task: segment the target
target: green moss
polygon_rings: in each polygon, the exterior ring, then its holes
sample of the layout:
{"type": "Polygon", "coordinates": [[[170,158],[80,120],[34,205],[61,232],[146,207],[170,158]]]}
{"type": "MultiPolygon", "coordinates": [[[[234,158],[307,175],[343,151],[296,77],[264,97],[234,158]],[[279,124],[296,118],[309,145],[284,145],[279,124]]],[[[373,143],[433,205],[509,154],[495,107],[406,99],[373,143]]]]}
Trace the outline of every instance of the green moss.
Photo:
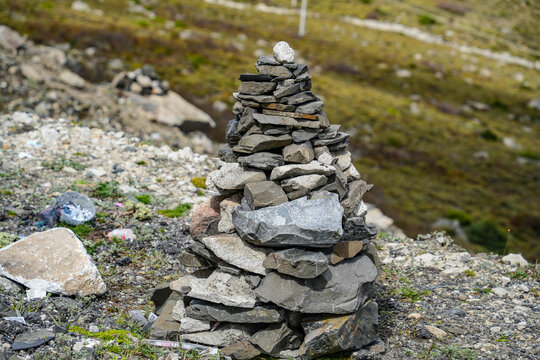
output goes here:
{"type": "Polygon", "coordinates": [[[540,154],[530,150],[524,150],[519,153],[519,156],[534,160],[540,160],[540,154]]]}
{"type": "Polygon", "coordinates": [[[447,218],[452,219],[458,220],[461,225],[464,226],[470,225],[473,221],[473,217],[469,214],[466,212],[460,210],[454,209],[447,212],[446,215],[447,218]]]}
{"type": "Polygon", "coordinates": [[[75,226],[64,223],[60,223],[59,225],[58,223],[58,227],[63,227],[67,228],[71,230],[81,239],[85,238],[87,235],[94,231],[94,227],[89,224],[90,223],[85,223],[75,226]]]}
{"type": "Polygon", "coordinates": [[[9,195],[13,195],[13,192],[11,190],[7,190],[7,189],[5,190],[0,190],[0,195],[9,196],[9,195]]]}
{"type": "Polygon", "coordinates": [[[192,207],[190,204],[185,203],[178,205],[176,208],[172,209],[167,209],[158,211],[158,214],[159,213],[167,217],[172,218],[181,217],[188,213],[189,211],[192,207]]]}
{"type": "Polygon", "coordinates": [[[0,232],[0,248],[2,248],[14,242],[17,238],[17,236],[6,232],[0,232]]]}
{"type": "Polygon", "coordinates": [[[141,161],[137,161],[136,164],[139,165],[146,165],[146,162],[142,160],[141,161]]]}
{"type": "Polygon", "coordinates": [[[150,204],[151,202],[151,196],[147,194],[141,194],[139,195],[135,195],[134,197],[140,202],[144,204],[150,204]]]}
{"type": "Polygon", "coordinates": [[[198,188],[202,189],[206,189],[206,179],[202,177],[193,177],[195,178],[191,178],[191,183],[198,188]]]}
{"type": "Polygon", "coordinates": [[[72,326],[68,331],[78,333],[86,337],[90,337],[104,340],[109,341],[114,340],[118,344],[132,344],[133,342],[132,337],[135,337],[135,335],[128,331],[124,330],[119,330],[113,329],[102,332],[90,332],[78,326],[72,326]]]}
{"type": "Polygon", "coordinates": [[[135,202],[131,200],[127,200],[124,204],[126,211],[129,211],[133,213],[134,218],[140,221],[148,220],[152,218],[152,211],[142,203],[138,202],[135,202]]]}
{"type": "Polygon", "coordinates": [[[97,185],[95,191],[94,190],[94,195],[100,198],[117,197],[123,196],[122,195],[122,193],[119,188],[119,183],[116,181],[105,181],[107,182],[102,182],[97,185]]]}
{"type": "Polygon", "coordinates": [[[437,21],[432,17],[426,14],[422,14],[418,16],[418,23],[421,25],[433,25],[437,23],[437,21]]]}

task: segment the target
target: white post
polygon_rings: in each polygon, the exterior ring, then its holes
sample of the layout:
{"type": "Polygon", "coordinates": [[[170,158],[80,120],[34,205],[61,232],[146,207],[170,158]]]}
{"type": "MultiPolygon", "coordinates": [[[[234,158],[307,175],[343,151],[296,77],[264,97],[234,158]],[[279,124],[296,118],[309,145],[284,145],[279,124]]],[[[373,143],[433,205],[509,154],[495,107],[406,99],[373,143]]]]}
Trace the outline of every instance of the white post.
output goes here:
{"type": "Polygon", "coordinates": [[[302,37],[305,35],[306,16],[307,10],[307,0],[302,0],[301,6],[300,17],[299,32],[299,36],[302,37]]]}
{"type": "Polygon", "coordinates": [[[297,6],[297,0],[291,0],[291,6],[292,8],[296,8],[297,6]]]}

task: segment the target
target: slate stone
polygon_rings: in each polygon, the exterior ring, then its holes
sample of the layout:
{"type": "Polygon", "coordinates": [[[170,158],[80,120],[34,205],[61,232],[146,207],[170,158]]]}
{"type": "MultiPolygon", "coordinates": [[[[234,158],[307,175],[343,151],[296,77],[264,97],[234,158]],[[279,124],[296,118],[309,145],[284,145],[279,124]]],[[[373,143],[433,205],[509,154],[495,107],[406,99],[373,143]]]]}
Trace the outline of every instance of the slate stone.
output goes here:
{"type": "Polygon", "coordinates": [[[292,143],[292,137],[288,135],[273,136],[256,134],[257,135],[253,135],[245,136],[239,141],[238,145],[233,148],[233,151],[244,153],[253,153],[261,151],[273,149],[282,147],[292,143]]]}
{"type": "Polygon", "coordinates": [[[244,133],[248,130],[254,125],[255,125],[255,121],[253,117],[254,112],[256,111],[252,108],[245,108],[239,121],[237,127],[238,132],[243,133],[244,133]]]}
{"type": "Polygon", "coordinates": [[[265,275],[265,269],[263,263],[268,251],[254,246],[245,242],[235,234],[220,234],[201,239],[201,242],[219,258],[230,264],[246,271],[262,275],[265,275]]]}
{"type": "Polygon", "coordinates": [[[256,125],[252,125],[247,132],[243,135],[246,136],[258,134],[263,134],[263,133],[262,129],[258,126],[256,125]]]}
{"type": "Polygon", "coordinates": [[[250,107],[248,108],[252,108],[259,109],[261,106],[261,104],[257,102],[250,100],[241,100],[241,105],[245,108],[250,107]]]}
{"type": "Polygon", "coordinates": [[[296,106],[292,105],[277,103],[272,103],[268,104],[262,104],[262,107],[265,109],[280,111],[284,111],[288,112],[295,111],[295,107],[296,106]]]}
{"type": "Polygon", "coordinates": [[[281,187],[287,192],[291,192],[301,190],[306,192],[306,194],[311,190],[315,189],[326,184],[327,182],[327,177],[323,175],[313,174],[311,175],[304,175],[297,177],[284,180],[281,183],[281,187]]]}
{"type": "Polygon", "coordinates": [[[342,150],[348,147],[349,143],[349,139],[347,137],[347,139],[343,141],[338,143],[332,144],[327,145],[329,151],[334,152],[342,150]]]}
{"type": "Polygon", "coordinates": [[[186,308],[186,314],[193,318],[208,321],[214,321],[236,323],[277,323],[282,321],[284,316],[284,310],[280,309],[273,305],[268,304],[258,305],[252,309],[249,309],[230,307],[197,300],[193,300],[186,308]]]}
{"type": "Polygon", "coordinates": [[[262,113],[265,115],[277,116],[294,118],[295,119],[299,119],[317,121],[320,119],[320,115],[302,114],[304,113],[294,112],[280,111],[268,109],[263,109],[262,113]]]}
{"type": "Polygon", "coordinates": [[[317,136],[321,130],[317,129],[302,129],[304,130],[299,130],[292,132],[292,136],[294,144],[295,143],[301,143],[307,141],[309,141],[317,136]]]}
{"type": "Polygon", "coordinates": [[[304,280],[273,272],[268,273],[256,290],[259,298],[273,303],[288,310],[314,314],[326,313],[331,314],[348,314],[357,310],[372,293],[372,283],[377,275],[377,269],[371,260],[366,256],[361,256],[351,259],[345,260],[336,265],[329,266],[327,271],[318,277],[304,280]]]}
{"type": "Polygon", "coordinates": [[[246,166],[257,168],[268,171],[280,166],[284,165],[284,160],[282,155],[265,152],[259,152],[252,155],[246,156],[238,157],[238,161],[241,165],[246,166]]]}
{"type": "MultiPolygon", "coordinates": [[[[304,91],[306,92],[301,92],[297,94],[287,97],[281,99],[281,102],[296,106],[302,104],[312,101],[319,100],[319,99],[316,95],[309,91],[304,91]]],[[[298,112],[303,112],[298,110],[298,106],[296,110],[298,112]]]]}
{"type": "Polygon", "coordinates": [[[12,350],[16,351],[21,350],[25,350],[37,347],[42,345],[54,339],[55,337],[55,333],[45,330],[39,330],[37,331],[24,333],[16,336],[14,341],[12,344],[12,350]]]}
{"type": "Polygon", "coordinates": [[[313,161],[307,164],[291,164],[278,167],[273,169],[270,176],[270,180],[278,180],[295,177],[303,175],[318,174],[327,176],[331,176],[335,173],[335,169],[332,167],[318,163],[317,161],[313,161]]]}
{"type": "Polygon", "coordinates": [[[264,353],[272,355],[277,353],[283,350],[296,349],[299,347],[302,341],[298,335],[284,323],[280,324],[272,324],[254,334],[250,339],[250,342],[262,349],[264,353]]]}
{"type": "Polygon", "coordinates": [[[186,252],[187,251],[201,257],[206,260],[213,264],[217,264],[219,262],[219,258],[218,258],[202,244],[198,242],[190,242],[186,248],[186,252]]]}
{"type": "Polygon", "coordinates": [[[170,288],[169,283],[163,283],[149,290],[150,297],[150,301],[154,303],[155,307],[154,312],[158,315],[160,314],[163,306],[166,302],[172,293],[172,289],[170,288]]]}
{"type": "Polygon", "coordinates": [[[191,342],[216,347],[224,347],[234,343],[248,339],[250,335],[249,329],[245,326],[237,324],[223,324],[214,330],[181,335],[179,339],[183,342],[191,342]]]}
{"type": "Polygon", "coordinates": [[[369,240],[375,238],[377,234],[377,229],[374,225],[370,225],[366,224],[364,217],[350,217],[343,223],[344,230],[344,234],[342,240],[344,241],[369,240]]]}
{"type": "Polygon", "coordinates": [[[186,251],[184,251],[179,255],[178,260],[181,264],[187,267],[196,268],[202,268],[202,269],[211,267],[211,263],[199,256],[186,251]]]}
{"type": "Polygon", "coordinates": [[[311,162],[314,158],[314,152],[312,146],[310,142],[306,142],[299,144],[291,144],[283,148],[283,156],[285,161],[291,163],[297,163],[306,164],[311,162]]]}
{"type": "Polygon", "coordinates": [[[239,121],[237,119],[233,119],[229,121],[227,125],[225,134],[227,142],[232,145],[236,144],[240,140],[242,136],[238,130],[238,125],[239,121]]]}
{"type": "Polygon", "coordinates": [[[360,240],[354,241],[344,241],[340,242],[333,247],[333,251],[331,255],[331,264],[334,265],[346,259],[353,258],[364,249],[364,241],[360,240]]]}
{"type": "Polygon", "coordinates": [[[241,74],[238,79],[242,82],[268,82],[272,81],[273,77],[267,75],[255,74],[245,73],[247,74],[241,74]]]}
{"type": "Polygon", "coordinates": [[[228,306],[246,308],[254,308],[257,301],[256,296],[249,283],[245,280],[244,276],[235,276],[216,269],[207,279],[191,279],[191,289],[187,296],[198,299],[221,304],[228,306]]]}
{"type": "Polygon", "coordinates": [[[297,77],[303,74],[308,72],[308,66],[305,64],[297,64],[297,66],[293,73],[295,77],[297,77]]]}
{"type": "Polygon", "coordinates": [[[265,94],[270,93],[276,88],[277,84],[274,82],[259,82],[247,81],[242,83],[239,88],[239,93],[243,94],[252,95],[261,95],[265,94]]]}
{"type": "Polygon", "coordinates": [[[354,165],[351,165],[344,173],[347,178],[347,182],[351,182],[355,180],[359,180],[361,179],[361,175],[358,171],[354,165]]]}
{"type": "Polygon", "coordinates": [[[273,77],[277,77],[281,79],[287,79],[293,77],[292,72],[285,67],[281,66],[263,65],[258,64],[257,63],[256,68],[259,73],[263,75],[268,75],[273,77]]]}
{"type": "Polygon", "coordinates": [[[257,113],[252,116],[260,124],[268,125],[283,126],[288,126],[298,128],[319,128],[320,126],[319,121],[311,120],[297,119],[289,117],[283,116],[274,116],[257,113]]]}
{"type": "Polygon", "coordinates": [[[328,128],[323,130],[319,133],[318,138],[323,140],[332,139],[336,137],[341,127],[342,126],[337,124],[333,124],[328,127],[328,128]]]}
{"type": "Polygon", "coordinates": [[[376,244],[373,242],[369,242],[367,246],[367,251],[366,249],[365,255],[368,256],[375,265],[378,271],[380,272],[382,268],[382,264],[378,255],[376,244]]]}
{"type": "Polygon", "coordinates": [[[184,317],[181,321],[179,330],[181,334],[200,332],[207,331],[211,329],[211,323],[208,321],[203,321],[201,320],[188,317],[184,317]]]}
{"type": "Polygon", "coordinates": [[[225,190],[241,190],[247,183],[267,180],[263,171],[251,169],[245,169],[240,165],[236,163],[225,163],[217,170],[210,173],[207,177],[207,185],[211,183],[220,189],[225,190]]]}
{"type": "Polygon", "coordinates": [[[354,210],[356,209],[362,198],[365,193],[371,189],[374,185],[368,184],[362,180],[357,180],[349,183],[349,191],[346,197],[341,203],[344,209],[347,216],[354,214],[354,210]]]}
{"type": "Polygon", "coordinates": [[[272,181],[262,181],[264,182],[259,182],[247,184],[244,188],[244,195],[251,210],[255,210],[270,206],[276,206],[287,202],[289,200],[281,187],[272,181]]]}
{"type": "Polygon", "coordinates": [[[221,233],[232,233],[235,231],[234,226],[232,223],[232,209],[237,206],[240,206],[241,196],[241,192],[234,195],[221,201],[220,206],[220,215],[221,217],[218,226],[218,231],[221,233]]]}
{"type": "Polygon", "coordinates": [[[326,256],[320,252],[313,252],[295,248],[290,248],[285,250],[273,252],[269,254],[264,261],[263,264],[266,269],[276,270],[280,273],[290,275],[297,278],[306,279],[314,278],[320,275],[326,271],[328,267],[328,261],[326,256]]]}
{"type": "Polygon", "coordinates": [[[221,349],[220,353],[226,356],[228,356],[235,360],[248,360],[253,359],[257,357],[263,353],[248,341],[244,340],[227,346],[221,349]]]}
{"type": "Polygon", "coordinates": [[[342,171],[346,171],[352,164],[352,157],[350,152],[346,149],[343,149],[340,151],[332,153],[332,157],[337,160],[337,164],[342,171]]]}
{"type": "Polygon", "coordinates": [[[273,96],[269,95],[251,95],[236,93],[232,94],[236,99],[241,100],[243,100],[241,105],[252,107],[259,107],[261,102],[262,103],[275,103],[277,99],[273,96]],[[244,101],[248,101],[245,104],[244,101]],[[250,104],[249,102],[254,102],[250,104]]]}
{"type": "Polygon", "coordinates": [[[263,133],[266,135],[273,135],[271,136],[279,135],[290,134],[292,131],[292,127],[271,127],[263,131],[263,133]]]}
{"type": "Polygon", "coordinates": [[[278,99],[296,94],[300,92],[301,87],[300,83],[296,83],[289,86],[279,88],[273,92],[273,95],[278,99]]]}
{"type": "Polygon", "coordinates": [[[344,132],[339,132],[334,138],[326,139],[318,139],[312,140],[313,145],[316,146],[327,146],[343,142],[345,140],[349,139],[349,134],[343,133],[344,132]]]}
{"type": "Polygon", "coordinates": [[[242,269],[241,269],[222,260],[220,260],[217,265],[217,268],[222,271],[226,273],[238,276],[238,275],[242,274],[242,269]]]}
{"type": "Polygon", "coordinates": [[[233,209],[233,223],[239,235],[244,239],[257,245],[272,247],[299,246],[308,247],[330,247],[341,239],[343,233],[341,221],[343,210],[339,203],[337,195],[329,194],[325,198],[310,200],[306,197],[276,206],[264,208],[253,211],[244,211],[238,208],[233,209]]]}
{"type": "Polygon", "coordinates": [[[257,64],[262,65],[281,65],[281,63],[273,56],[260,56],[257,61],[257,64]]]}
{"type": "Polygon", "coordinates": [[[378,319],[378,308],[376,302],[370,301],[360,308],[354,314],[338,317],[334,317],[303,323],[306,335],[299,351],[302,358],[312,359],[321,356],[348,350],[357,350],[369,344],[378,339],[377,331],[378,319]]]}
{"type": "Polygon", "coordinates": [[[162,310],[160,314],[156,320],[152,324],[150,330],[150,336],[155,339],[174,340],[179,334],[180,328],[180,324],[173,319],[172,316],[173,310],[177,302],[177,301],[181,301],[177,293],[172,293],[171,295],[164,305],[162,310]]]}
{"type": "Polygon", "coordinates": [[[324,107],[324,103],[321,101],[313,101],[308,103],[301,105],[297,107],[296,111],[300,113],[311,114],[316,114],[321,112],[324,107]]]}
{"type": "Polygon", "coordinates": [[[228,143],[225,143],[220,146],[218,150],[218,155],[219,159],[225,162],[232,163],[237,162],[237,157],[232,150],[232,149],[228,143]]]}

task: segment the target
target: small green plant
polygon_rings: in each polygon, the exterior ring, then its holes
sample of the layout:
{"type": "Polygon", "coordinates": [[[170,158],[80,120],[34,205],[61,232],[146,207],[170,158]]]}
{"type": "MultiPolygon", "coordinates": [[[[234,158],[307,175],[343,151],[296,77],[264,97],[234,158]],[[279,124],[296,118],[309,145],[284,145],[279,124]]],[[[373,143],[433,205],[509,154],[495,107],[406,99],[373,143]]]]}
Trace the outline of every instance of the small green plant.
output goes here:
{"type": "Polygon", "coordinates": [[[150,204],[151,202],[151,196],[147,194],[141,194],[139,195],[135,195],[134,197],[140,202],[144,204],[150,204]]]}
{"type": "Polygon", "coordinates": [[[506,335],[503,335],[499,337],[496,341],[497,342],[505,342],[509,341],[509,338],[508,340],[506,335]]]}
{"type": "Polygon", "coordinates": [[[481,137],[486,140],[491,141],[497,141],[498,139],[498,137],[492,130],[488,129],[484,129],[480,134],[481,137]]]}
{"type": "Polygon", "coordinates": [[[162,183],[163,180],[161,178],[157,178],[156,181],[158,183],[162,183]]]}
{"type": "Polygon", "coordinates": [[[124,203],[126,211],[132,212],[135,219],[136,219],[140,221],[148,220],[152,218],[152,211],[142,203],[138,202],[135,202],[131,200],[128,200],[124,203]]]}
{"type": "Polygon", "coordinates": [[[203,191],[199,189],[199,190],[196,191],[196,195],[199,196],[203,196],[205,195],[204,191],[203,191]]]}
{"type": "Polygon", "coordinates": [[[535,160],[540,160],[540,154],[537,153],[530,150],[524,150],[519,153],[519,156],[530,159],[535,160]]]}
{"type": "Polygon", "coordinates": [[[61,223],[57,226],[67,228],[71,230],[81,239],[85,238],[87,235],[94,231],[93,227],[87,223],[85,223],[75,226],[64,223],[61,223]]]}
{"type": "Polygon", "coordinates": [[[116,181],[105,181],[107,182],[102,182],[97,185],[95,191],[94,190],[94,195],[100,198],[117,197],[123,196],[122,195],[122,193],[119,188],[119,183],[116,181]]]}
{"type": "Polygon", "coordinates": [[[2,248],[14,242],[17,238],[17,236],[6,232],[0,232],[0,248],[2,248]]]}
{"type": "Polygon", "coordinates": [[[60,171],[65,167],[70,167],[78,171],[83,170],[87,167],[76,160],[62,158],[59,160],[42,161],[41,164],[45,169],[51,170],[56,172],[60,171]]]}
{"type": "Polygon", "coordinates": [[[200,189],[206,189],[206,179],[202,177],[193,177],[195,178],[191,178],[191,183],[196,187],[200,189]]]}
{"type": "Polygon", "coordinates": [[[135,163],[138,165],[146,165],[146,162],[142,160],[138,161],[135,163]]]}
{"type": "Polygon", "coordinates": [[[437,21],[433,18],[430,16],[426,14],[422,14],[418,16],[418,23],[421,25],[433,25],[437,23],[437,21]]]}
{"type": "Polygon", "coordinates": [[[179,204],[176,208],[172,209],[165,209],[157,212],[167,217],[172,218],[181,217],[188,213],[191,208],[191,204],[185,203],[181,204],[179,204]]]}
{"type": "Polygon", "coordinates": [[[452,219],[458,220],[461,225],[464,226],[470,225],[474,220],[472,216],[466,212],[460,210],[454,209],[453,210],[449,210],[446,215],[447,218],[452,219]]]}
{"type": "Polygon", "coordinates": [[[490,293],[491,293],[491,288],[487,287],[479,288],[481,287],[474,287],[473,290],[474,291],[479,294],[486,295],[490,293]]]}
{"type": "Polygon", "coordinates": [[[514,271],[506,274],[508,276],[514,279],[524,280],[528,278],[529,278],[529,274],[524,270],[522,269],[518,269],[514,271]]]}
{"type": "Polygon", "coordinates": [[[0,190],[0,195],[9,196],[9,195],[13,195],[13,192],[10,190],[0,190]]]}
{"type": "Polygon", "coordinates": [[[477,359],[478,355],[476,351],[455,345],[449,345],[445,346],[436,346],[434,354],[439,355],[444,355],[446,359],[453,360],[473,360],[477,359]]]}
{"type": "Polygon", "coordinates": [[[407,287],[403,288],[395,289],[392,292],[396,295],[400,296],[403,299],[409,300],[414,303],[423,300],[423,297],[430,294],[429,290],[422,290],[422,291],[407,287]]]}
{"type": "Polygon", "coordinates": [[[474,277],[476,275],[474,270],[468,269],[466,270],[465,271],[465,275],[469,276],[470,277],[474,277]]]}

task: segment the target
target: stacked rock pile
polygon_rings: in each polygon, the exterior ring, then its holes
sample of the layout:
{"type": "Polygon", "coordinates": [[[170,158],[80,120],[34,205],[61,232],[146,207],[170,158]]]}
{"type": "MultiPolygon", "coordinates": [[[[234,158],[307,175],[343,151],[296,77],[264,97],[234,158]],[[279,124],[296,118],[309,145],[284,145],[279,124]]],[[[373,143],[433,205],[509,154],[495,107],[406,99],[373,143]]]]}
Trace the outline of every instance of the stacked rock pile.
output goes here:
{"type": "Polygon", "coordinates": [[[134,92],[143,95],[166,95],[169,90],[169,83],[160,79],[151,65],[146,64],[141,68],[128,72],[121,72],[116,75],[112,82],[113,87],[123,90],[134,92]]]}
{"type": "Polygon", "coordinates": [[[191,229],[193,240],[181,257],[184,264],[201,269],[170,284],[170,288],[180,297],[172,311],[172,318],[180,322],[179,331],[182,341],[220,347],[223,354],[236,359],[248,359],[264,354],[276,357],[309,359],[340,351],[361,349],[377,340],[378,307],[370,298],[377,273],[378,261],[375,244],[376,229],[365,224],[366,207],[361,198],[372,186],[363,181],[351,162],[351,154],[347,149],[349,135],[340,131],[339,125],[330,125],[324,112],[322,101],[310,91],[311,78],[306,65],[293,63],[294,51],[285,43],[279,43],[274,49],[274,56],[260,57],[255,65],[259,74],[243,74],[234,110],[236,118],[230,122],[227,131],[228,145],[221,149],[221,160],[216,160],[217,169],[207,177],[207,186],[220,193],[194,211],[191,229]]]}

